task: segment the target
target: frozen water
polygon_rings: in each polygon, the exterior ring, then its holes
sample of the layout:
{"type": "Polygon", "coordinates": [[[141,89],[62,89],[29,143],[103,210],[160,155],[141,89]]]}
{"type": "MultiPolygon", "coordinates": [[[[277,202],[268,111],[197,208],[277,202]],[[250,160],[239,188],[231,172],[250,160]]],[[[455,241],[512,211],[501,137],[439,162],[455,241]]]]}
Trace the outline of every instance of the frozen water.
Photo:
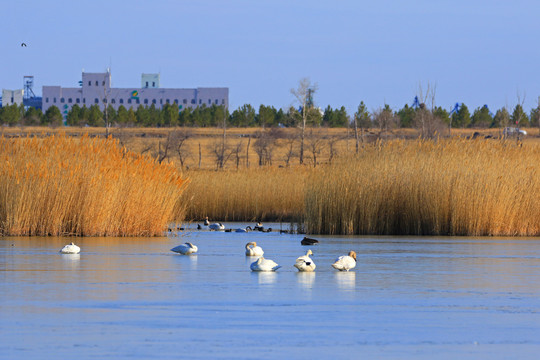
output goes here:
{"type": "MultiPolygon", "coordinates": [[[[540,347],[540,238],[319,237],[320,244],[309,247],[299,245],[303,236],[274,233],[234,233],[195,231],[157,238],[0,238],[0,359],[81,359],[112,358],[155,359],[178,358],[201,359],[271,359],[299,357],[318,359],[336,358],[399,359],[514,358],[536,360],[540,347]],[[265,250],[265,256],[283,266],[276,273],[253,273],[248,267],[255,259],[244,256],[244,244],[254,240],[265,250]],[[337,256],[347,254],[349,250],[357,251],[358,265],[352,272],[338,272],[329,266],[337,256]],[[317,267],[315,273],[299,273],[293,266],[295,259],[309,248],[317,267]],[[198,255],[185,256],[170,252],[171,248],[188,240],[199,247],[198,255]],[[58,254],[63,245],[72,241],[81,247],[81,254],[58,254]]],[[[225,224],[234,228],[249,224],[225,224]]]]}

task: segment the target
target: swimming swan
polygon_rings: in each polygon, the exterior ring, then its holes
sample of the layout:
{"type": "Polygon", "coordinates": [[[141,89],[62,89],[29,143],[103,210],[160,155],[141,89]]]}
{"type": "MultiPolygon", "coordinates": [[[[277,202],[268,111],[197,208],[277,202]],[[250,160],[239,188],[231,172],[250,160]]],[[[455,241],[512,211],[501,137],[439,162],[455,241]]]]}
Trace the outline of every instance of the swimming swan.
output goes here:
{"type": "Polygon", "coordinates": [[[214,224],[210,224],[209,227],[210,230],[216,230],[214,231],[220,230],[224,230],[225,228],[225,226],[221,223],[212,223],[214,224]]]}
{"type": "Polygon", "coordinates": [[[171,249],[171,251],[179,253],[183,255],[189,255],[197,252],[198,251],[198,247],[189,242],[184,243],[186,244],[182,244],[171,249]]]}
{"type": "Polygon", "coordinates": [[[67,254],[76,254],[80,253],[80,247],[79,247],[72,242],[70,243],[72,244],[65,245],[60,251],[60,253],[67,254]]]}
{"type": "Polygon", "coordinates": [[[306,255],[298,257],[295,264],[294,265],[299,271],[304,272],[312,272],[315,270],[316,266],[315,264],[309,256],[309,255],[313,255],[312,251],[308,250],[306,254],[306,255]]]}
{"type": "Polygon", "coordinates": [[[265,258],[261,256],[259,259],[251,264],[250,267],[252,271],[275,271],[281,267],[276,263],[272,260],[266,259],[265,258]]]}
{"type": "Polygon", "coordinates": [[[245,251],[246,256],[263,256],[264,252],[262,248],[258,246],[256,242],[250,242],[245,245],[246,253],[245,251]]]}
{"type": "Polygon", "coordinates": [[[235,231],[235,232],[242,233],[250,231],[252,231],[252,230],[251,226],[247,226],[246,228],[237,228],[235,231]]]}
{"type": "Polygon", "coordinates": [[[354,251],[350,251],[348,255],[346,256],[342,256],[338,257],[334,263],[333,262],[332,267],[340,271],[348,271],[356,266],[357,261],[356,258],[356,254],[354,251]]]}

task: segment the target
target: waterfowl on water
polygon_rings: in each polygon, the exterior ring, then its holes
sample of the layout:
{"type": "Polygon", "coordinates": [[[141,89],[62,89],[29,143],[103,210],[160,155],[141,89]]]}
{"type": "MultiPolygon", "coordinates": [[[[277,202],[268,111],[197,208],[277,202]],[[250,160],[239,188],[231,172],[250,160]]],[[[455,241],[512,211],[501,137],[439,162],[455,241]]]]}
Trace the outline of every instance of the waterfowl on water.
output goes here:
{"type": "Polygon", "coordinates": [[[209,229],[212,230],[216,231],[219,230],[224,230],[225,228],[225,226],[221,223],[214,223],[209,225],[209,229]]]}
{"type": "Polygon", "coordinates": [[[254,230],[250,227],[252,226],[248,226],[245,228],[238,228],[234,231],[237,232],[241,233],[250,231],[254,230]]]}
{"type": "Polygon", "coordinates": [[[348,271],[356,266],[357,261],[356,258],[356,254],[354,251],[350,251],[348,255],[338,257],[334,263],[333,262],[332,267],[340,271],[348,271]]]}
{"type": "Polygon", "coordinates": [[[264,229],[264,228],[261,222],[259,222],[254,226],[253,230],[258,231],[263,231],[264,229]]]}
{"type": "Polygon", "coordinates": [[[272,260],[266,259],[265,258],[261,256],[259,259],[251,264],[250,267],[252,271],[275,271],[281,267],[277,263],[272,260]]]}
{"type": "Polygon", "coordinates": [[[319,242],[318,240],[306,237],[304,237],[301,241],[301,245],[311,245],[318,244],[319,242]]]}
{"type": "Polygon", "coordinates": [[[199,224],[197,224],[197,230],[201,230],[202,228],[203,227],[199,224]]]}
{"type": "Polygon", "coordinates": [[[67,254],[76,254],[80,253],[80,247],[79,247],[72,242],[70,243],[72,244],[65,245],[60,251],[60,253],[67,254]]]}
{"type": "Polygon", "coordinates": [[[250,242],[245,245],[246,253],[245,251],[246,256],[262,256],[264,253],[263,249],[259,246],[258,247],[256,242],[250,242]]]}
{"type": "Polygon", "coordinates": [[[312,251],[308,250],[306,254],[306,255],[298,257],[295,264],[294,265],[299,271],[304,272],[312,272],[315,270],[316,266],[315,264],[309,256],[309,255],[313,255],[312,251]]]}
{"type": "Polygon", "coordinates": [[[207,226],[211,225],[210,224],[208,218],[208,216],[206,216],[204,221],[204,225],[207,226]]]}
{"type": "Polygon", "coordinates": [[[171,249],[171,251],[182,254],[183,255],[189,255],[197,252],[198,251],[198,247],[189,242],[184,243],[186,244],[182,244],[171,249]]]}

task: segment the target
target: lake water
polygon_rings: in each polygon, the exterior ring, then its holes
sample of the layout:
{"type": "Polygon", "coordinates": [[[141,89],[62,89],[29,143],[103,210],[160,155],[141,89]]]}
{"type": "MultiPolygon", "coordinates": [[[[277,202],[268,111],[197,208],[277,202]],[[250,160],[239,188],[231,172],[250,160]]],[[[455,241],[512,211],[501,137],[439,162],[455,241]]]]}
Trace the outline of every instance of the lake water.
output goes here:
{"type": "Polygon", "coordinates": [[[318,237],[320,244],[309,247],[300,245],[301,235],[256,232],[248,234],[195,231],[159,238],[0,238],[0,359],[160,359],[177,358],[200,359],[289,359],[295,357],[319,359],[343,358],[364,359],[537,359],[540,352],[540,238],[370,237],[318,237]],[[255,240],[265,251],[265,256],[283,266],[275,273],[253,273],[248,268],[254,259],[244,256],[244,244],[255,240]],[[358,255],[358,266],[349,273],[335,271],[330,265],[337,256],[345,254],[354,249],[358,255]],[[293,264],[308,248],[313,249],[316,273],[298,273],[293,264]],[[169,251],[172,247],[189,240],[200,248],[198,255],[182,256],[169,251]],[[60,247],[73,240],[82,248],[80,256],[58,254],[60,247]]]}

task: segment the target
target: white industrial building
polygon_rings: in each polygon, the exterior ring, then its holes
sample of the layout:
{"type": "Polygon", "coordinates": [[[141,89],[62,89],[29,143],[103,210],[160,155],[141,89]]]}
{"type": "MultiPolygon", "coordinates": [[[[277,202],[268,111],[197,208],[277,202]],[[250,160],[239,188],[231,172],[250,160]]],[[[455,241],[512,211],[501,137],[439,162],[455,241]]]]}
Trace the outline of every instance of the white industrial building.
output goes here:
{"type": "Polygon", "coordinates": [[[99,105],[101,109],[105,109],[109,103],[117,110],[122,105],[128,109],[132,107],[135,111],[139,106],[150,106],[154,104],[156,108],[161,108],[166,104],[177,104],[180,111],[187,107],[210,106],[215,105],[228,107],[229,101],[229,88],[219,88],[169,89],[159,87],[160,78],[159,74],[141,74],[141,88],[111,88],[111,72],[102,73],[82,73],[82,80],[79,88],[64,88],[60,86],[43,86],[42,97],[42,109],[45,113],[50,106],[57,106],[65,117],[74,104],[89,107],[95,104],[99,105]]]}
{"type": "Polygon", "coordinates": [[[19,107],[23,103],[24,91],[23,89],[13,90],[9,90],[3,89],[2,92],[2,107],[10,106],[11,105],[15,104],[19,107]]]}

